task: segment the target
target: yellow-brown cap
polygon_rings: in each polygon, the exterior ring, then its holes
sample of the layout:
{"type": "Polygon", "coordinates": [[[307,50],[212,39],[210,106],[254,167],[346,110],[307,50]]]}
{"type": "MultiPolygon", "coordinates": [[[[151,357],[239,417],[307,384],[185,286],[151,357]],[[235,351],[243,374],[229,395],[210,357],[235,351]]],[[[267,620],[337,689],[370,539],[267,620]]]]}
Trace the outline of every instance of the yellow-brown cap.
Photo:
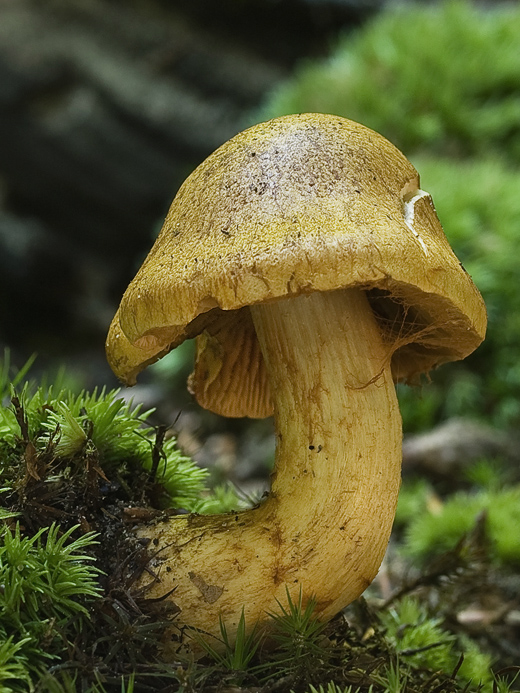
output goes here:
{"type": "Polygon", "coordinates": [[[310,292],[357,287],[366,291],[390,349],[394,379],[406,381],[444,362],[464,358],[478,346],[485,335],[486,311],[480,294],[449,247],[429,195],[420,190],[418,173],[404,155],[382,136],[361,125],[339,117],[321,114],[302,114],[273,119],[242,132],[215,151],[185,181],[174,200],[157,241],[123,297],[107,338],[107,357],[115,373],[126,383],[133,383],[138,372],[186,339],[199,335],[197,363],[190,384],[201,405],[230,416],[264,416],[270,413],[269,387],[248,306],[310,292]]]}

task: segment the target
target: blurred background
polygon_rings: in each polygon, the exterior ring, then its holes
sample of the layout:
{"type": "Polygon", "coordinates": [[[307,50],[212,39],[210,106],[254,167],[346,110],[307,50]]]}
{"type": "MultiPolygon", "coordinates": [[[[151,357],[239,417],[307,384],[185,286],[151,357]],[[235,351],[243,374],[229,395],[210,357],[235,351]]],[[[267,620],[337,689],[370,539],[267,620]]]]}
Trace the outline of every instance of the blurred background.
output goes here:
{"type": "MultiPolygon", "coordinates": [[[[189,0],[0,0],[0,347],[10,348],[12,361],[20,365],[36,352],[36,372],[65,366],[69,378],[77,387],[118,386],[104,359],[104,337],[121,296],[153,242],[180,183],[211,151],[248,125],[281,114],[305,111],[329,112],[357,120],[381,132],[404,151],[421,173],[422,187],[431,192],[450,243],[485,297],[490,319],[487,342],[463,363],[441,368],[422,388],[398,388],[406,433],[413,434],[441,426],[442,435],[412,453],[414,438],[409,438],[408,464],[425,465],[441,446],[450,460],[496,453],[509,461],[517,459],[516,432],[520,418],[520,303],[518,287],[520,214],[520,8],[517,2],[394,2],[390,0],[189,0]]],[[[132,395],[159,410],[159,415],[176,426],[182,446],[204,463],[216,457],[224,472],[241,460],[243,478],[265,475],[272,453],[269,422],[220,421],[199,411],[186,392],[185,381],[191,367],[191,347],[188,343],[143,374],[132,395]]]]}

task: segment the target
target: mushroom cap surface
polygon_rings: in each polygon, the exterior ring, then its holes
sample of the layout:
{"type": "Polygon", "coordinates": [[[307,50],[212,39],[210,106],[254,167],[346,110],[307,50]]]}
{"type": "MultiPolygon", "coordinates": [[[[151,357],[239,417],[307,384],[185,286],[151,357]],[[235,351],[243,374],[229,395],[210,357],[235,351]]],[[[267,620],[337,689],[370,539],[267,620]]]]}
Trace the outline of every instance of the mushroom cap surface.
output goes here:
{"type": "Polygon", "coordinates": [[[206,159],[184,182],[173,202],[156,243],[124,295],[107,337],[107,357],[118,378],[131,385],[140,371],[186,339],[199,335],[197,363],[190,385],[201,405],[230,416],[267,416],[270,412],[269,386],[248,306],[313,292],[357,287],[366,292],[388,346],[394,380],[410,380],[442,363],[464,358],[478,346],[485,335],[486,313],[482,297],[452,251],[442,229],[430,196],[420,190],[418,172],[399,150],[379,134],[359,124],[340,117],[321,114],[301,114],[278,118],[252,127],[229,140],[206,159]]]}

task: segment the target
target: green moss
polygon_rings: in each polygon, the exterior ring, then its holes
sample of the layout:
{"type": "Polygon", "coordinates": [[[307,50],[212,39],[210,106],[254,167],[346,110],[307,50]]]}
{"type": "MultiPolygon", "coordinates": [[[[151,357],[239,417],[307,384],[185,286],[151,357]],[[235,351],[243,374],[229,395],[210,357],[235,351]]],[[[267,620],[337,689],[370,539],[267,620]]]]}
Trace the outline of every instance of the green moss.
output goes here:
{"type": "MultiPolygon", "coordinates": [[[[160,485],[163,506],[182,508],[191,511],[206,512],[206,505],[212,510],[219,508],[219,501],[206,487],[207,471],[198,467],[178,450],[175,439],[146,424],[152,410],[143,412],[141,407],[125,401],[119,396],[119,391],[97,390],[75,394],[65,390],[55,391],[53,387],[32,387],[26,383],[19,396],[13,393],[11,403],[0,407],[0,471],[3,487],[14,489],[20,481],[20,475],[45,473],[50,486],[55,480],[55,475],[50,473],[47,458],[54,457],[52,465],[68,478],[86,475],[85,457],[94,462],[99,473],[109,477],[115,475],[121,484],[132,473],[146,471],[152,475],[154,482],[160,485]],[[41,470],[28,470],[25,452],[29,443],[35,448],[35,459],[40,459],[41,470]]],[[[230,490],[225,497],[226,507],[231,504],[230,490]]],[[[240,505],[235,494],[234,508],[240,505]]]]}
{"type": "MultiPolygon", "coordinates": [[[[289,597],[287,606],[280,604],[278,613],[271,614],[272,624],[268,634],[254,631],[247,637],[243,615],[240,621],[237,643],[229,644],[225,623],[221,621],[222,643],[226,646],[223,653],[215,651],[212,644],[203,640],[203,636],[197,638],[218,668],[226,673],[226,681],[245,691],[255,684],[258,691],[272,690],[273,681],[282,682],[293,693],[399,693],[406,690],[430,693],[440,690],[453,693],[464,690],[491,692],[494,678],[491,669],[491,658],[480,651],[476,644],[463,635],[456,635],[445,626],[442,617],[433,615],[417,598],[406,596],[391,606],[384,608],[376,615],[367,608],[362,609],[365,630],[361,638],[338,618],[334,627],[318,622],[313,614],[314,604],[312,598],[304,607],[301,600],[292,602],[289,597]],[[263,647],[269,642],[274,643],[275,647],[263,647]],[[366,618],[372,624],[367,628],[366,618]]],[[[212,682],[213,672],[209,668],[208,685],[212,682]]],[[[355,623],[356,619],[351,610],[349,619],[355,623]]]]}
{"type": "Polygon", "coordinates": [[[457,672],[461,679],[476,684],[488,685],[492,683],[491,658],[481,652],[476,645],[467,638],[459,639],[443,627],[442,619],[432,617],[418,600],[412,597],[405,597],[395,606],[390,608],[380,616],[385,629],[387,640],[395,650],[401,662],[406,662],[414,667],[447,672],[455,670],[462,653],[465,659],[457,672]]]}
{"type": "Polygon", "coordinates": [[[321,684],[317,687],[311,685],[307,692],[308,693],[358,693],[362,690],[360,688],[352,686],[341,687],[332,681],[325,685],[321,684]]]}
{"type": "Polygon", "coordinates": [[[492,556],[501,564],[518,568],[520,564],[520,487],[515,487],[499,490],[482,490],[474,493],[466,492],[459,492],[448,498],[444,503],[435,505],[435,510],[428,509],[427,494],[421,496],[416,502],[414,518],[410,517],[406,532],[404,551],[409,556],[423,561],[454,548],[464,535],[472,531],[479,517],[485,515],[486,534],[491,544],[490,548],[492,556]]]}
{"type": "Polygon", "coordinates": [[[56,524],[47,530],[41,530],[31,537],[22,537],[18,524],[13,531],[6,526],[1,529],[0,559],[0,691],[26,691],[31,689],[31,681],[38,681],[49,666],[60,661],[73,646],[75,637],[89,617],[88,605],[102,594],[98,582],[98,571],[92,563],[92,557],[86,553],[95,540],[91,534],[72,540],[71,535],[75,528],[61,534],[56,524]]]}
{"type": "Polygon", "coordinates": [[[206,485],[207,473],[182,454],[164,427],[153,427],[147,422],[151,413],[123,400],[117,391],[98,390],[76,393],[54,385],[38,385],[26,380],[26,368],[15,374],[6,359],[0,366],[0,583],[0,691],[18,693],[34,690],[64,693],[80,690],[93,692],[120,689],[134,669],[162,670],[156,659],[158,641],[170,615],[166,605],[149,602],[131,588],[146,564],[148,554],[127,528],[135,510],[138,522],[142,512],[152,518],[166,508],[174,514],[180,509],[218,512],[240,502],[230,489],[209,490],[206,485]],[[92,527],[104,538],[98,544],[93,538],[92,527]]]}

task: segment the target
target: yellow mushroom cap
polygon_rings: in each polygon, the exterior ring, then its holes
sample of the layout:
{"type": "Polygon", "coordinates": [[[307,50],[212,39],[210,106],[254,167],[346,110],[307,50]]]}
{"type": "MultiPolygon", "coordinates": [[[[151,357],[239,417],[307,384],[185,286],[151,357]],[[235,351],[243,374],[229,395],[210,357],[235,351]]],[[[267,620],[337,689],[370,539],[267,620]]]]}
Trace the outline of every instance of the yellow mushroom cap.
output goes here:
{"type": "Polygon", "coordinates": [[[190,385],[201,405],[230,416],[267,416],[271,409],[268,381],[248,306],[307,293],[357,287],[365,291],[389,346],[394,379],[406,381],[445,362],[464,358],[478,346],[485,335],[486,311],[480,294],[450,248],[429,195],[420,190],[418,172],[397,148],[377,133],[355,122],[322,113],[286,116],[256,125],[234,137],[209,156],[185,181],[174,200],[157,241],[125,293],[107,336],[107,357],[117,377],[131,385],[142,369],[188,338],[199,335],[195,370],[190,385]]]}

